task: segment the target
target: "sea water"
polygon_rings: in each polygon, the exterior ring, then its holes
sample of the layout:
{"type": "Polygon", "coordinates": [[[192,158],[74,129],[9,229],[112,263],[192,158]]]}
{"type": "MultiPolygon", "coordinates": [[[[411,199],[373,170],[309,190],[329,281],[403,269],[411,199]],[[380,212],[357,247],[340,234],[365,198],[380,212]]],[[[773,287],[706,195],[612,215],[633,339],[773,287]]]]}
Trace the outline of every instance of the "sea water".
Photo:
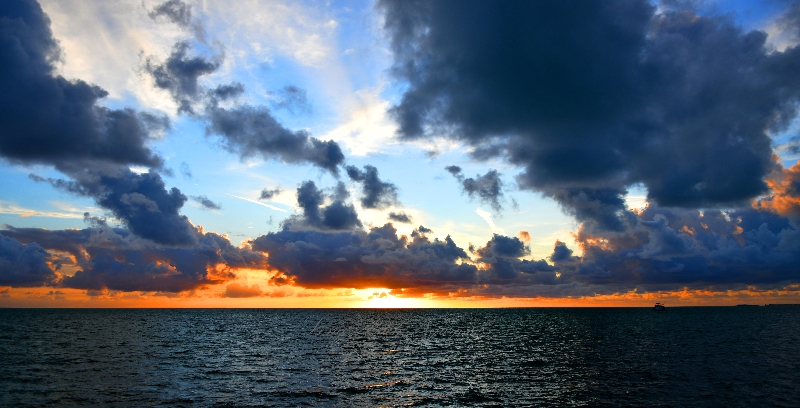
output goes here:
{"type": "Polygon", "coordinates": [[[648,308],[341,310],[309,309],[224,309],[56,310],[0,309],[0,406],[492,406],[771,406],[800,407],[800,306],[765,306],[759,307],[686,307],[656,313],[648,308]]]}

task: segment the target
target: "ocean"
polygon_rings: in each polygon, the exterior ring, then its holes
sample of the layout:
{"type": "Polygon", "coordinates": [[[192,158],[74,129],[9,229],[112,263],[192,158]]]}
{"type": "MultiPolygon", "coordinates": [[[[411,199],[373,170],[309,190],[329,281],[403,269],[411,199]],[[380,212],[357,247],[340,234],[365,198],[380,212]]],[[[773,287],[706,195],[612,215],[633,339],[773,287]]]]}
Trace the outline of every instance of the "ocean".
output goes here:
{"type": "Polygon", "coordinates": [[[800,306],[766,306],[758,307],[681,307],[658,313],[646,308],[425,309],[397,310],[344,309],[0,309],[0,405],[18,407],[61,406],[158,406],[170,407],[245,406],[328,406],[336,407],[383,406],[501,406],[800,407],[800,306]]]}

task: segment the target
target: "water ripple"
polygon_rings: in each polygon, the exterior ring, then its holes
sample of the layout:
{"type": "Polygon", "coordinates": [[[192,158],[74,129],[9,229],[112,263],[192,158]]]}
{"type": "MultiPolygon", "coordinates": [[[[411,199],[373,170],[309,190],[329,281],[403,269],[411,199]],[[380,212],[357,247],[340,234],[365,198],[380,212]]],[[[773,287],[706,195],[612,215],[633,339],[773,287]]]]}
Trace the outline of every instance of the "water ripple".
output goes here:
{"type": "Polygon", "coordinates": [[[800,307],[771,307],[753,308],[675,308],[664,314],[642,309],[321,310],[0,310],[0,405],[5,406],[333,406],[671,406],[800,406],[800,392],[797,387],[800,369],[800,307]]]}

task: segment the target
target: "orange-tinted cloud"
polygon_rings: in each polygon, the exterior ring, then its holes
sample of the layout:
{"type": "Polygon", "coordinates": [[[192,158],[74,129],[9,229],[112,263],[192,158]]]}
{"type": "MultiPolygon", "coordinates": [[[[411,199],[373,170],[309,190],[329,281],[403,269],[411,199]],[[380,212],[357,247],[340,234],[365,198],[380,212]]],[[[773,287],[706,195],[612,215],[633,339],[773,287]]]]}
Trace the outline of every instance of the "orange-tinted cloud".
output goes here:
{"type": "MultiPolygon", "coordinates": [[[[796,266],[800,263],[800,234],[781,212],[790,215],[777,204],[793,198],[799,165],[774,176],[775,195],[757,207],[730,211],[663,208],[651,205],[640,211],[624,213],[626,228],[619,231],[602,231],[582,225],[574,236],[583,252],[574,253],[564,242],[556,241],[548,260],[531,260],[525,233],[518,238],[494,234],[483,246],[458,247],[450,238],[432,240],[418,230],[410,237],[399,235],[393,225],[340,231],[304,229],[302,223],[257,238],[236,249],[225,237],[197,229],[197,245],[182,247],[166,246],[136,237],[127,230],[102,226],[81,230],[53,231],[9,228],[1,234],[23,246],[40,245],[49,252],[42,259],[52,278],[31,284],[83,289],[102,298],[133,292],[175,296],[253,299],[331,297],[327,291],[371,290],[388,295],[382,299],[468,299],[486,301],[493,299],[578,299],[612,295],[621,302],[626,298],[616,295],[708,290],[773,290],[800,280],[796,266]],[[258,279],[236,276],[244,267],[260,271],[258,279]]],[[[8,281],[8,286],[22,286],[8,281]]]]}
{"type": "MultiPolygon", "coordinates": [[[[103,226],[81,230],[50,231],[42,229],[10,227],[2,232],[2,240],[36,249],[40,245],[53,253],[49,262],[59,271],[75,271],[71,273],[61,273],[55,278],[48,278],[49,284],[54,286],[99,291],[104,290],[162,292],[183,292],[232,280],[236,277],[235,270],[242,268],[266,268],[266,255],[246,247],[235,248],[225,237],[199,229],[195,230],[196,244],[189,246],[165,246],[137,237],[126,230],[103,226]],[[56,256],[67,253],[70,257],[56,256]]],[[[23,285],[24,282],[6,282],[12,275],[0,272],[0,284],[23,285]]],[[[44,264],[48,272],[54,273],[44,264]]]]}
{"type": "Polygon", "coordinates": [[[800,216],[800,161],[788,169],[779,164],[775,166],[775,168],[766,181],[772,191],[770,195],[759,200],[754,201],[753,206],[758,209],[773,211],[778,214],[797,220],[800,216]]]}
{"type": "Polygon", "coordinates": [[[254,284],[250,286],[240,284],[236,283],[232,283],[228,285],[227,284],[225,292],[224,291],[222,295],[223,297],[236,298],[259,297],[263,293],[258,285],[254,284]]]}

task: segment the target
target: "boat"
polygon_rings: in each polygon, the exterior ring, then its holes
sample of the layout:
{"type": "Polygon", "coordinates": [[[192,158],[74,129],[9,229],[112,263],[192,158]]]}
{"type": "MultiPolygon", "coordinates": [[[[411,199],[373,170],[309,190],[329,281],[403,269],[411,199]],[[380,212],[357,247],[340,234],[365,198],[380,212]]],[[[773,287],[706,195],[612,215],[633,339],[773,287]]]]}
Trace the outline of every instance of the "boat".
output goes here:
{"type": "Polygon", "coordinates": [[[654,311],[666,311],[666,306],[660,303],[656,303],[653,308],[654,311]]]}

